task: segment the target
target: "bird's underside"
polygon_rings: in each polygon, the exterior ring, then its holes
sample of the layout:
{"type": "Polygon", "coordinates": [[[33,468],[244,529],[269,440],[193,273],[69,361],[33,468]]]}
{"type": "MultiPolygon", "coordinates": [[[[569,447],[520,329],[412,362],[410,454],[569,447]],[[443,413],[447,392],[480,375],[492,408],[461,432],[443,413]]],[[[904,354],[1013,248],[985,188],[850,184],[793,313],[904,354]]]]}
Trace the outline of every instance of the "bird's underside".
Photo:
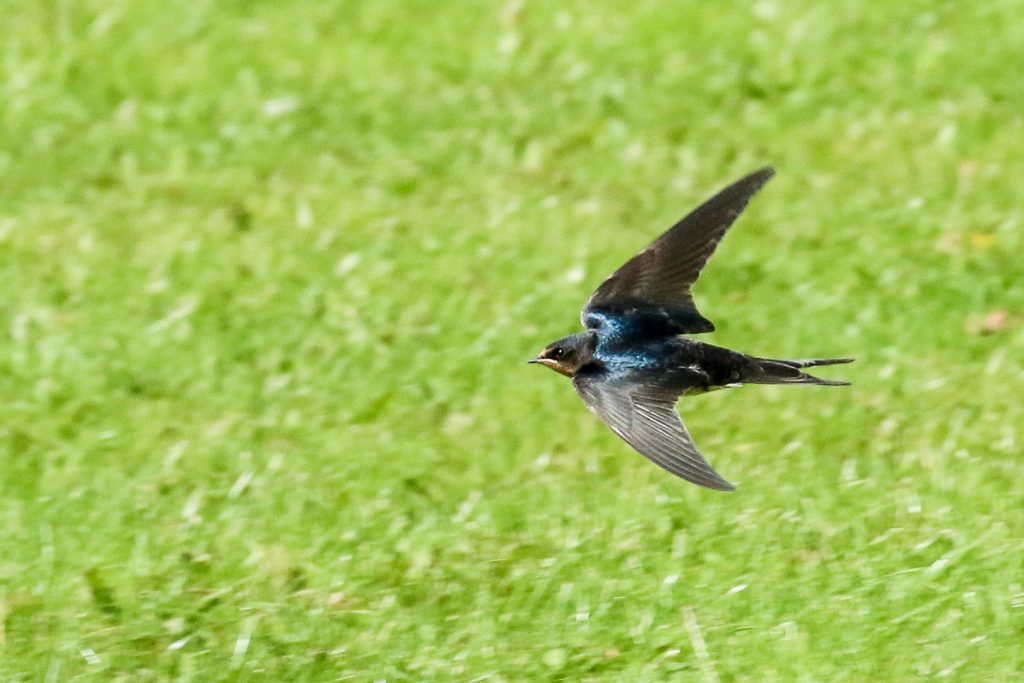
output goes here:
{"type": "Polygon", "coordinates": [[[801,384],[839,386],[848,383],[819,378],[803,372],[803,368],[850,362],[851,359],[821,359],[790,361],[759,358],[691,340],[677,339],[666,345],[676,349],[659,354],[665,361],[661,367],[653,368],[646,364],[640,367],[619,366],[618,370],[596,364],[577,373],[573,378],[574,386],[586,404],[622,438],[638,451],[671,473],[697,484],[718,490],[733,490],[733,486],[713,469],[700,452],[675,409],[679,397],[748,384],[801,384]]]}

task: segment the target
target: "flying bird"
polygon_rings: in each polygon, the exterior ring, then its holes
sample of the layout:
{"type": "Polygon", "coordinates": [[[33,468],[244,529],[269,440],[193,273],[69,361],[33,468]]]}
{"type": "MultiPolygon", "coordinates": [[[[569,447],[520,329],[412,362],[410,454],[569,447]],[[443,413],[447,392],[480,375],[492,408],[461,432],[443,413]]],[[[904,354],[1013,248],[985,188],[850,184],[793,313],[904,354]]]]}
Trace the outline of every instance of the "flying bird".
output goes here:
{"type": "Polygon", "coordinates": [[[700,453],[675,408],[678,398],[745,384],[800,384],[842,386],[849,382],[822,379],[803,372],[805,368],[853,362],[851,358],[777,360],[753,356],[683,337],[713,331],[715,326],[696,309],[690,289],[724,235],[754,195],[775,173],[767,166],[730,185],[688,215],[617,270],[598,287],[582,310],[581,320],[586,330],[551,343],[530,363],[538,363],[572,379],[574,387],[587,406],[629,445],[669,472],[695,484],[718,490],[734,490],[734,486],[717,473],[700,453]]]}

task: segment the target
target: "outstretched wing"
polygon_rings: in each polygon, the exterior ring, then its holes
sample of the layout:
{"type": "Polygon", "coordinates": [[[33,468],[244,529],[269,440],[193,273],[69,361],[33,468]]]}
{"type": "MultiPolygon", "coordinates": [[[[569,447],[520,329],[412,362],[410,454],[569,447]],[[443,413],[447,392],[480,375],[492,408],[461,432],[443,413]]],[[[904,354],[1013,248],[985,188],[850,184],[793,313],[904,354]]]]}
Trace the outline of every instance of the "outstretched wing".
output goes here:
{"type": "Polygon", "coordinates": [[[667,334],[700,333],[714,331],[714,325],[700,314],[692,300],[691,287],[726,232],[746,206],[751,198],[774,174],[774,168],[765,167],[728,186],[680,221],[620,268],[599,286],[582,311],[581,320],[586,327],[597,328],[611,316],[635,317],[635,323],[647,328],[655,325],[667,334]]]}
{"type": "Polygon", "coordinates": [[[702,456],[674,408],[679,391],[637,384],[626,381],[577,375],[573,381],[575,388],[588,407],[605,422],[623,439],[639,452],[669,472],[695,484],[718,490],[733,490],[734,486],[719,475],[702,456]]]}

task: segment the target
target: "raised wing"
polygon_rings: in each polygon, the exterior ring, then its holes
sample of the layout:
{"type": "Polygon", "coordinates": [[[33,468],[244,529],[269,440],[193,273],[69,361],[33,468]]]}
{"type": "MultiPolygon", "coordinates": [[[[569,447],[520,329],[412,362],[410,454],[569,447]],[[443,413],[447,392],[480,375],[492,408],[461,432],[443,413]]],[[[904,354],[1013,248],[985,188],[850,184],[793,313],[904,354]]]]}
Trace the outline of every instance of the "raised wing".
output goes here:
{"type": "Polygon", "coordinates": [[[581,320],[586,327],[597,328],[614,316],[635,318],[634,323],[643,327],[647,333],[682,334],[714,331],[714,325],[700,314],[692,300],[691,287],[726,232],[746,206],[751,198],[774,174],[774,168],[765,167],[728,186],[680,221],[620,268],[599,286],[582,311],[581,320]]]}
{"type": "Polygon", "coordinates": [[[733,490],[734,486],[724,479],[711,467],[698,450],[674,407],[679,395],[678,391],[600,378],[593,378],[577,375],[573,381],[575,388],[589,408],[611,427],[613,431],[643,455],[674,475],[696,484],[718,490],[733,490]]]}

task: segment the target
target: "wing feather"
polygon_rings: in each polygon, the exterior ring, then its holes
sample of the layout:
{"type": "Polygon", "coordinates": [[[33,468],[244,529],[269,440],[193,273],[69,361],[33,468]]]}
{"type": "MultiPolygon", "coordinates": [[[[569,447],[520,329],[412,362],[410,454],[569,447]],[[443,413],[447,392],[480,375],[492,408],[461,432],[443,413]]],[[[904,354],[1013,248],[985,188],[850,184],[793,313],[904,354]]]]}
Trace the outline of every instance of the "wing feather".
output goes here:
{"type": "Polygon", "coordinates": [[[693,302],[691,288],[724,235],[754,195],[774,174],[774,168],[765,167],[728,186],[677,223],[603,282],[589,299],[582,312],[581,319],[586,327],[597,327],[607,315],[637,316],[643,319],[645,329],[650,332],[651,320],[666,328],[669,334],[710,332],[715,326],[700,314],[693,302]]]}
{"type": "Polygon", "coordinates": [[[700,453],[674,407],[679,395],[677,391],[657,387],[633,385],[627,382],[576,376],[574,385],[581,397],[591,410],[610,426],[612,430],[636,450],[669,472],[695,484],[718,490],[734,490],[733,486],[716,472],[700,453]]]}

